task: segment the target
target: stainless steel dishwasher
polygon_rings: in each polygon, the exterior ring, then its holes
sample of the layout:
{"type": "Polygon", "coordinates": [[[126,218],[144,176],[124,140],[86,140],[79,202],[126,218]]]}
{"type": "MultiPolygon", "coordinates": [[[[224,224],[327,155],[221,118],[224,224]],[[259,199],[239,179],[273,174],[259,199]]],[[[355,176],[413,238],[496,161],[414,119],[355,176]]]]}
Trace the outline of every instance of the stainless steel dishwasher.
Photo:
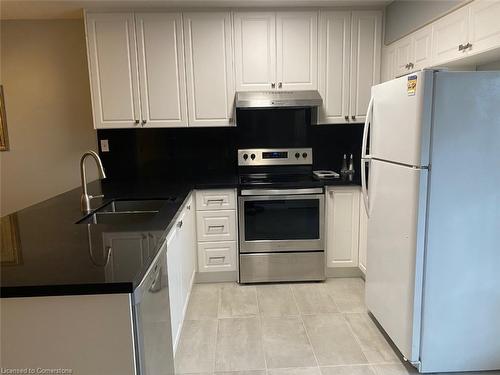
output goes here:
{"type": "Polygon", "coordinates": [[[155,259],[149,268],[144,278],[134,292],[134,311],[136,323],[136,346],[138,375],[171,375],[175,373],[174,366],[171,325],[166,257],[166,240],[155,259]]]}

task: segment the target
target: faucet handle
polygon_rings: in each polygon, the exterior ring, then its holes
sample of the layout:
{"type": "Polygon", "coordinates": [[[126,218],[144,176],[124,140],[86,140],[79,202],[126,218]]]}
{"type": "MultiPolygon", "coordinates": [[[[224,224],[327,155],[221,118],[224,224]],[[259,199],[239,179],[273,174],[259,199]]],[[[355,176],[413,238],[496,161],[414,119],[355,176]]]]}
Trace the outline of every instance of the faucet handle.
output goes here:
{"type": "Polygon", "coordinates": [[[104,198],[104,196],[102,193],[101,195],[97,195],[95,196],[89,195],[89,199],[102,198],[104,198]]]}

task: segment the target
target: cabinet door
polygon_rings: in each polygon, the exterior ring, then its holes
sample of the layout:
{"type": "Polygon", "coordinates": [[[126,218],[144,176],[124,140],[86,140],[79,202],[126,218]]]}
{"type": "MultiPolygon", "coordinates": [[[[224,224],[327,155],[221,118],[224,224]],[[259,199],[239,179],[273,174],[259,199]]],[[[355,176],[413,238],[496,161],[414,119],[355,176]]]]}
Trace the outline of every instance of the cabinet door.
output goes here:
{"type": "Polygon", "coordinates": [[[359,203],[360,203],[359,212],[359,246],[358,244],[359,252],[359,267],[362,272],[366,275],[367,265],[367,239],[368,221],[368,217],[365,208],[363,200],[360,196],[359,203]]]}
{"type": "Polygon", "coordinates": [[[391,80],[396,77],[396,52],[395,54],[396,49],[394,45],[386,47],[382,49],[382,74],[381,81],[383,82],[391,80]]]}
{"type": "Polygon", "coordinates": [[[327,267],[358,267],[359,216],[359,189],[341,189],[337,188],[328,190],[327,195],[327,267]]]}
{"type": "Polygon", "coordinates": [[[351,122],[364,122],[365,120],[367,107],[371,96],[371,87],[380,81],[381,39],[382,13],[377,11],[356,11],[352,13],[351,40],[351,70],[350,93],[350,108],[351,122]]]}
{"type": "Polygon", "coordinates": [[[239,12],[234,14],[234,37],[235,43],[234,48],[235,71],[236,91],[268,90],[274,88],[276,83],[276,47],[275,16],[275,12],[239,12]]]}
{"type": "Polygon", "coordinates": [[[430,25],[420,30],[419,30],[412,35],[412,45],[411,62],[413,66],[410,70],[410,72],[421,70],[428,67],[432,66],[432,26],[430,25]]]}
{"type": "Polygon", "coordinates": [[[175,226],[167,237],[167,260],[168,280],[169,292],[170,308],[172,331],[172,344],[175,352],[180,334],[180,330],[182,322],[183,301],[182,294],[182,282],[181,261],[182,249],[181,247],[177,229],[175,226]]]}
{"type": "Polygon", "coordinates": [[[499,20],[500,16],[500,1],[482,0],[475,0],[470,6],[470,11],[469,42],[473,45],[468,51],[469,54],[473,54],[500,47],[500,24],[499,20]]]}
{"type": "Polygon", "coordinates": [[[432,24],[432,52],[433,64],[436,65],[442,64],[456,59],[464,57],[465,51],[463,50],[459,50],[459,46],[467,44],[468,36],[469,7],[465,7],[446,16],[432,24]]]}
{"type": "Polygon", "coordinates": [[[229,12],[195,12],[183,14],[184,20],[184,29],[186,64],[189,126],[226,126],[232,124],[234,98],[235,94],[232,63],[233,59],[231,18],[229,12]]]}
{"type": "Polygon", "coordinates": [[[401,76],[407,74],[409,71],[409,65],[413,59],[413,46],[412,42],[413,40],[411,36],[402,39],[397,42],[395,47],[396,63],[396,76],[401,76]]]}
{"type": "Polygon", "coordinates": [[[319,118],[321,123],[344,123],[349,122],[349,68],[351,43],[350,39],[351,21],[351,12],[346,12],[325,11],[320,13],[319,32],[319,90],[323,100],[323,104],[319,109],[319,118]]]}
{"type": "Polygon", "coordinates": [[[124,128],[138,126],[140,119],[139,94],[139,88],[137,64],[137,53],[135,39],[135,28],[134,17],[132,13],[107,13],[101,14],[87,13],[86,18],[86,25],[89,69],[90,73],[91,89],[94,125],[95,128],[124,128]]]}
{"type": "Polygon", "coordinates": [[[180,13],[137,13],[136,20],[139,72],[141,97],[142,126],[151,127],[171,127],[187,126],[187,114],[183,43],[182,36],[182,18],[180,13]]]}
{"type": "Polygon", "coordinates": [[[317,90],[318,59],[317,52],[317,24],[318,12],[289,12],[278,12],[276,17],[277,61],[277,72],[278,88],[294,90],[317,90]]]}

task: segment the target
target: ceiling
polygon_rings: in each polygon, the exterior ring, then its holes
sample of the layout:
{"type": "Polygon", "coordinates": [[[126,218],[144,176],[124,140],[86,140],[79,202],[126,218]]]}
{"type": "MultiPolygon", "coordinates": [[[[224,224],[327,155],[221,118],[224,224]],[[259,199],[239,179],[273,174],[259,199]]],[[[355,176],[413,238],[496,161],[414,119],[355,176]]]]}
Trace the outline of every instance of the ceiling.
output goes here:
{"type": "Polygon", "coordinates": [[[390,0],[48,0],[0,0],[0,19],[52,19],[81,18],[83,14],[82,9],[103,10],[115,10],[135,8],[146,9],[183,8],[202,8],[225,7],[243,8],[286,7],[316,7],[331,6],[342,7],[342,6],[379,8],[388,4],[390,0]]]}

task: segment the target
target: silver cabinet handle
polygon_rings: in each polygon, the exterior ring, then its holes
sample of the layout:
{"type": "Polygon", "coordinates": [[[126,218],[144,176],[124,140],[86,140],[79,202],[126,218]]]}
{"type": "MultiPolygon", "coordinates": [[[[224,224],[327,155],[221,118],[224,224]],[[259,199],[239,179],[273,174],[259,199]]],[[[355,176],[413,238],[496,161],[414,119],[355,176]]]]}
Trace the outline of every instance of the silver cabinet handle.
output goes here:
{"type": "Polygon", "coordinates": [[[414,64],[411,62],[409,63],[408,64],[408,69],[413,69],[414,68],[414,64]]]}
{"type": "Polygon", "coordinates": [[[405,65],[405,69],[409,69],[409,64],[408,63],[405,65]]]}
{"type": "Polygon", "coordinates": [[[217,202],[222,204],[224,201],[224,199],[207,199],[207,204],[211,202],[217,202]]]}
{"type": "Polygon", "coordinates": [[[347,115],[344,117],[345,121],[349,121],[349,116],[347,115]]]}
{"type": "Polygon", "coordinates": [[[147,120],[142,120],[141,124],[144,126],[147,122],[147,120]]]}
{"type": "Polygon", "coordinates": [[[469,41],[464,47],[463,45],[464,49],[463,47],[464,50],[469,49],[473,46],[472,45],[469,41]]]}
{"type": "Polygon", "coordinates": [[[458,46],[458,50],[461,51],[465,50],[464,49],[464,45],[462,44],[461,44],[458,46]]]}
{"type": "Polygon", "coordinates": [[[192,209],[191,208],[191,205],[187,205],[186,208],[188,210],[192,209]]]}
{"type": "Polygon", "coordinates": [[[276,86],[276,84],[275,83],[271,83],[271,88],[273,88],[273,90],[276,86]]]}
{"type": "Polygon", "coordinates": [[[141,122],[137,119],[134,121],[135,125],[137,125],[141,122]]]}
{"type": "Polygon", "coordinates": [[[213,229],[223,229],[224,227],[224,225],[209,225],[208,228],[208,230],[213,229]]]}
{"type": "Polygon", "coordinates": [[[354,115],[352,115],[351,118],[352,120],[356,120],[356,116],[354,115]]]}
{"type": "Polygon", "coordinates": [[[283,84],[282,86],[282,82],[279,82],[278,84],[278,88],[282,88],[283,84]]]}
{"type": "Polygon", "coordinates": [[[180,228],[183,226],[183,221],[181,220],[177,223],[177,227],[180,228]]]}

